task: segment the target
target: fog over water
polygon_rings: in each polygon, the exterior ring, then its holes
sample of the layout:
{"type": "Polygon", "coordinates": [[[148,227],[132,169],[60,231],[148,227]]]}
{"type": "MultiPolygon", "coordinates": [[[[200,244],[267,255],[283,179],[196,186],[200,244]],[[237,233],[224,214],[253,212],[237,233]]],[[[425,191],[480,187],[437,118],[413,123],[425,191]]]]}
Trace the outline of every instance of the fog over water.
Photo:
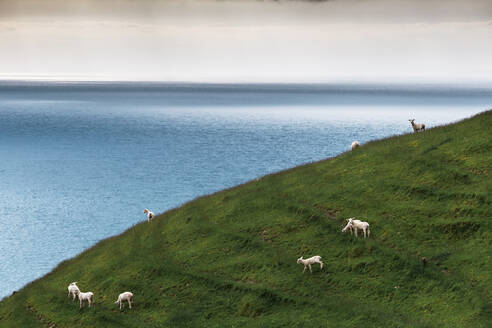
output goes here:
{"type": "Polygon", "coordinates": [[[216,82],[326,82],[351,81],[484,83],[492,81],[492,1],[486,1],[395,1],[384,0],[307,2],[299,1],[182,1],[82,0],[12,1],[0,0],[0,78],[13,78],[189,81],[216,82]]]}

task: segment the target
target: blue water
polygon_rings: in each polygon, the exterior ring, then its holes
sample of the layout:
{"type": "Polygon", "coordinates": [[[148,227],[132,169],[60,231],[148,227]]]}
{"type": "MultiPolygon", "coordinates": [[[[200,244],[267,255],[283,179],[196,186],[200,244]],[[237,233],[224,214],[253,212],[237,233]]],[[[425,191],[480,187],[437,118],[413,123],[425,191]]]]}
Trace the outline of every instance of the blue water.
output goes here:
{"type": "Polygon", "coordinates": [[[0,299],[49,271],[61,261],[74,256],[103,238],[116,234],[145,219],[144,207],[160,213],[201,195],[239,184],[263,175],[300,164],[319,160],[346,151],[353,140],[363,142],[392,135],[411,132],[409,117],[430,127],[468,117],[492,106],[492,89],[440,86],[308,85],[197,85],[187,84],[73,83],[0,82],[0,299]]]}

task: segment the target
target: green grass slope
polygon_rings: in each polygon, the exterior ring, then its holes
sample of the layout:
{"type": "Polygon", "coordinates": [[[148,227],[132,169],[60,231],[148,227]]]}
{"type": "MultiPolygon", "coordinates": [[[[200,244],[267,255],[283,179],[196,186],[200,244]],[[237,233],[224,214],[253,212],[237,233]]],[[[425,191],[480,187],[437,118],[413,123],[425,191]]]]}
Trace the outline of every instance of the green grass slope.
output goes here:
{"type": "Polygon", "coordinates": [[[284,171],[237,187],[200,198],[159,216],[152,223],[142,222],[120,235],[105,240],[74,258],[64,262],[51,272],[0,303],[0,327],[344,327],[492,327],[492,231],[491,226],[492,110],[459,123],[369,143],[354,152],[348,152],[334,158],[284,171]],[[348,216],[370,221],[372,236],[366,240],[341,233],[342,224],[348,216]],[[67,299],[67,284],[78,280],[81,290],[95,292],[94,307],[79,310],[78,303],[67,299]],[[313,266],[313,273],[302,273],[303,267],[295,262],[300,255],[324,257],[325,269],[313,266]],[[128,290],[134,293],[134,307],[120,311],[114,303],[119,293],[128,290]],[[425,270],[419,259],[424,256],[429,260],[425,270]]]}

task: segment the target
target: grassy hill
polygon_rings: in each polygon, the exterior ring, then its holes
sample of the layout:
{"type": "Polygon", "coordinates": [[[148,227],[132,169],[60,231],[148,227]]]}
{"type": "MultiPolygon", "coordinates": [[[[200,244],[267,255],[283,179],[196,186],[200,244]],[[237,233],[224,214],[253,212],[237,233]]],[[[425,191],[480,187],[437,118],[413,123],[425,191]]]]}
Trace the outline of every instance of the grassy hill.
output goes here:
{"type": "Polygon", "coordinates": [[[333,158],[270,175],[243,185],[200,198],[159,216],[152,223],[142,222],[120,235],[103,241],[73,259],[63,262],[51,272],[0,303],[0,327],[322,327],[492,327],[492,178],[492,110],[459,123],[369,143],[357,150],[333,158]],[[355,217],[371,223],[371,238],[365,240],[341,233],[344,218],[355,217]],[[78,303],[68,300],[66,287],[72,281],[78,281],[82,291],[94,291],[95,306],[79,310],[78,303]],[[313,266],[313,273],[302,273],[303,267],[295,262],[300,255],[324,257],[325,269],[313,266]],[[114,303],[119,293],[128,290],[134,293],[134,308],[120,311],[114,303]],[[419,259],[424,256],[429,260],[425,270],[419,259]]]}

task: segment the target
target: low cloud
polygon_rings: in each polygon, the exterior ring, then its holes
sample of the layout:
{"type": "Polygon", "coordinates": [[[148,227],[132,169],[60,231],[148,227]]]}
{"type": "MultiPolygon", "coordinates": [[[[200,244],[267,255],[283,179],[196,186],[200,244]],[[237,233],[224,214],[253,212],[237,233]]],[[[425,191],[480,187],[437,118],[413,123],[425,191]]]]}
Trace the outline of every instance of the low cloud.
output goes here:
{"type": "Polygon", "coordinates": [[[451,0],[444,6],[435,1],[331,1],[327,3],[234,1],[153,1],[145,2],[110,0],[102,2],[71,0],[66,6],[59,1],[47,0],[47,7],[23,0],[12,2],[0,1],[0,75],[5,76],[84,76],[88,78],[190,81],[233,81],[320,82],[346,80],[415,80],[460,81],[471,80],[484,81],[492,78],[492,46],[489,41],[492,30],[490,18],[486,11],[492,6],[490,2],[480,1],[468,2],[451,0]]]}

